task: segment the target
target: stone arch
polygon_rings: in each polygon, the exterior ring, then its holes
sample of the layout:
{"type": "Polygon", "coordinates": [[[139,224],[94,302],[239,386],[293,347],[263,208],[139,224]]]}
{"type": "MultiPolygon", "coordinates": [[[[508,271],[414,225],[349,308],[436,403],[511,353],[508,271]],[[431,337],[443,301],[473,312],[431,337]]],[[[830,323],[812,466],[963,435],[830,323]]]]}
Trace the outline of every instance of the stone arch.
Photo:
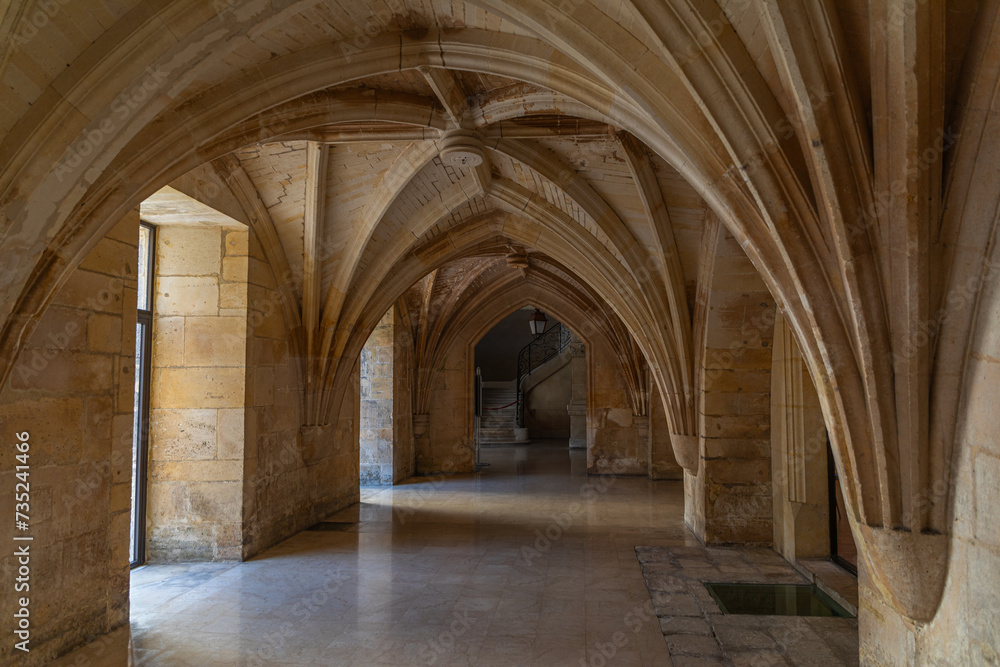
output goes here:
{"type": "MultiPolygon", "coordinates": [[[[200,114],[164,112],[164,118],[150,123],[130,139],[131,149],[122,145],[122,140],[105,144],[103,172],[87,190],[89,194],[70,216],[59,215],[52,223],[52,227],[69,218],[52,243],[52,249],[33,277],[49,287],[37,287],[18,301],[17,312],[41,312],[46,302],[46,292],[59,284],[68,270],[118,214],[136,203],[161,184],[209,159],[236,147],[274,136],[265,126],[248,127],[240,119],[254,115],[253,110],[272,102],[259,94],[280,87],[289,88],[289,99],[311,92],[318,84],[302,82],[303,73],[286,61],[271,69],[270,79],[264,71],[256,85],[239,77],[228,86],[219,86],[186,103],[185,110],[200,106],[209,110],[200,114]],[[117,148],[122,151],[111,162],[105,154],[117,148]],[[199,135],[191,136],[193,127],[199,127],[199,135]],[[129,173],[128,179],[118,178],[119,173],[129,173]],[[233,128],[227,140],[225,128],[233,128]]],[[[407,55],[410,66],[433,61],[447,44],[468,49],[466,66],[471,69],[519,76],[571,93],[599,108],[608,107],[613,94],[605,90],[602,97],[582,83],[586,76],[570,67],[551,68],[541,54],[547,51],[535,44],[533,57],[512,51],[508,60],[498,57],[499,43],[493,38],[487,66],[485,47],[476,47],[471,36],[439,43],[432,35],[411,45],[407,55]]],[[[389,35],[373,40],[363,65],[349,61],[344,69],[344,56],[331,46],[324,54],[310,53],[318,60],[307,68],[341,72],[341,81],[386,71],[395,71],[399,66],[399,36],[389,35]]],[[[8,323],[4,333],[5,356],[16,352],[17,324],[8,323]]],[[[72,203],[83,200],[82,191],[68,197],[72,203]]],[[[101,169],[102,165],[90,160],[91,169],[101,169]]],[[[302,54],[293,59],[302,67],[302,54]]],[[[675,155],[677,164],[690,164],[675,155]]],[[[38,245],[26,239],[25,248],[38,245]]],[[[524,50],[523,39],[516,46],[524,50]]],[[[651,145],[661,143],[650,137],[651,145]]],[[[23,317],[18,324],[29,325],[23,317]]]]}
{"type": "MultiPolygon", "coordinates": [[[[131,190],[134,198],[153,188],[150,181],[137,191],[135,187],[135,178],[142,178],[141,174],[153,172],[160,178],[168,178],[196,165],[194,161],[222,153],[226,150],[267,136],[266,130],[260,126],[252,126],[252,136],[242,133],[246,130],[235,130],[235,136],[225,140],[220,119],[229,119],[233,112],[223,112],[222,108],[238,109],[240,104],[261,105],[265,100],[252,99],[253,86],[246,88],[247,81],[240,79],[227,86],[217,87],[208,91],[214,98],[201,99],[200,105],[212,110],[200,115],[180,114],[187,121],[179,125],[174,118],[153,123],[145,130],[149,137],[139,132],[130,144],[138,146],[135,150],[124,149],[128,157],[130,179],[126,181],[106,175],[120,170],[112,164],[90,190],[98,189],[87,204],[77,207],[73,214],[78,223],[68,222],[53,245],[63,249],[48,254],[38,283],[54,286],[89,242],[85,228],[96,223],[113,203],[122,206],[120,189],[131,190]],[[201,135],[212,138],[203,143],[196,152],[189,149],[185,158],[168,157],[183,152],[176,147],[190,145],[190,129],[180,129],[170,133],[169,128],[204,126],[201,135]],[[142,155],[153,156],[148,163],[163,165],[146,169],[133,163],[142,160],[142,155]],[[89,202],[97,202],[96,208],[89,208],[89,202]],[[170,159],[176,160],[167,168],[170,159]]],[[[527,57],[521,53],[507,61],[497,56],[498,43],[494,40],[490,51],[489,67],[485,70],[526,77],[528,71],[537,73],[531,80],[541,81],[572,92],[598,106],[607,106],[607,100],[611,98],[610,92],[603,91],[604,101],[583,83],[585,76],[571,67],[553,68],[542,65],[541,56],[527,57]],[[524,67],[526,62],[534,63],[526,71],[524,67]]],[[[366,60],[365,69],[354,62],[342,76],[343,80],[365,75],[399,67],[399,63],[386,54],[395,54],[398,49],[398,36],[390,36],[372,42],[371,52],[384,54],[366,60]]],[[[317,64],[303,64],[298,53],[291,63],[285,62],[282,67],[273,68],[273,78],[267,79],[265,88],[288,84],[290,79],[300,85],[301,72],[291,65],[313,70],[317,64]]],[[[411,45],[407,53],[412,65],[423,63],[421,58],[433,60],[440,52],[439,41],[428,38],[411,45]]],[[[39,311],[45,307],[46,289],[37,285],[19,301],[18,309],[26,312],[39,311]]],[[[463,39],[448,35],[449,41],[466,49],[467,67],[477,67],[475,53],[486,55],[486,51],[467,35],[463,39]]],[[[16,350],[16,340],[13,336],[17,323],[11,322],[3,341],[10,344],[12,355],[16,350]]],[[[21,323],[26,327],[30,326],[30,318],[21,318],[21,323]]],[[[189,109],[199,105],[189,101],[184,108],[189,109]]],[[[334,54],[333,65],[344,54],[334,54]]],[[[125,162],[119,159],[121,171],[125,171],[125,162]]],[[[525,46],[522,39],[517,44],[522,50],[525,46]]],[[[531,47],[538,53],[540,47],[536,44],[531,47]]],[[[308,85],[301,92],[310,92],[308,85]]],[[[673,394],[664,391],[665,398],[673,394]]],[[[666,365],[658,362],[657,368],[666,365]]],[[[243,109],[238,114],[247,114],[243,109]]]]}
{"type": "MultiPolygon", "coordinates": [[[[341,347],[341,359],[353,359],[371,329],[392,302],[425,274],[446,262],[482,249],[478,245],[485,241],[521,244],[552,256],[564,266],[584,267],[591,263],[591,258],[577,247],[563,244],[551,245],[557,239],[552,236],[546,238],[539,223],[521,216],[505,215],[500,229],[477,223],[477,219],[469,220],[452,232],[455,236],[443,235],[421,250],[417,242],[409,249],[390,276],[369,288],[373,298],[345,305],[345,312],[357,311],[358,315],[349,319],[355,323],[341,347]]],[[[658,356],[650,331],[621,294],[626,278],[617,283],[608,281],[605,273],[598,271],[581,277],[581,281],[596,292],[624,322],[647,359],[658,356]]],[[[345,385],[349,364],[340,364],[327,382],[334,390],[345,385]]],[[[675,391],[651,363],[651,373],[663,393],[675,391]]],[[[582,229],[575,223],[565,223],[562,228],[570,231],[582,229]]],[[[340,394],[330,394],[330,406],[337,406],[340,394]]],[[[673,442],[675,453],[681,462],[684,455],[673,442]]],[[[578,237],[584,241],[588,236],[577,232],[578,237]]],[[[604,247],[592,243],[591,247],[604,247]]]]}
{"type": "MultiPolygon", "coordinates": [[[[877,272],[863,252],[857,264],[852,247],[841,247],[842,257],[823,249],[827,236],[802,181],[807,177],[793,140],[778,141],[772,123],[780,114],[773,96],[756,72],[738,72],[735,64],[748,56],[719,8],[683,0],[667,6],[636,0],[629,8],[649,38],[646,44],[616,25],[596,7],[584,4],[554,25],[560,3],[544,1],[518,8],[504,0],[482,0],[477,3],[542,36],[549,54],[561,65],[562,89],[580,93],[587,80],[606,89],[619,81],[628,94],[596,96],[589,102],[634,123],[637,135],[681,169],[734,232],[783,305],[820,388],[824,409],[838,449],[854,462],[846,468],[851,506],[860,519],[885,534],[884,547],[924,533],[900,531],[913,497],[901,498],[899,476],[923,465],[920,456],[938,457],[939,451],[901,452],[896,439],[893,382],[887,376],[886,324],[878,315],[878,299],[860,298],[857,312],[849,307],[850,282],[878,285],[877,272]],[[592,26],[602,26],[602,40],[595,40],[592,26]],[[685,122],[680,104],[697,120],[685,122]],[[840,274],[857,270],[864,275],[846,278],[840,274]],[[568,66],[569,58],[586,66],[568,66]]],[[[5,326],[0,335],[0,354],[9,370],[37,317],[97,237],[141,198],[151,182],[168,180],[170,161],[142,166],[143,141],[125,142],[144,122],[163,128],[190,121],[188,132],[202,132],[203,120],[192,113],[196,103],[179,103],[174,120],[153,117],[168,105],[165,92],[141,107],[93,159],[80,162],[91,173],[105,173],[93,186],[62,184],[54,189],[47,171],[82,129],[101,126],[100,108],[110,106],[119,90],[91,91],[117,68],[141,83],[143,67],[188,49],[190,61],[177,58],[180,68],[200,59],[188,82],[210,70],[217,60],[203,57],[202,49],[233,50],[250,28],[276,23],[306,4],[297,2],[279,11],[208,25],[215,13],[202,2],[174,2],[156,13],[149,7],[135,9],[123,31],[123,45],[102,39],[64,74],[17,129],[22,140],[6,142],[0,152],[12,158],[3,178],[4,206],[13,222],[9,246],[28,256],[43,257],[35,267],[12,268],[2,278],[5,326]],[[182,15],[193,30],[159,30],[165,25],[172,28],[182,15]],[[72,208],[73,222],[62,227],[72,208]]],[[[452,43],[415,55],[411,44],[398,37],[373,41],[372,56],[391,69],[404,59],[467,68],[488,67],[467,54],[450,52],[452,43]]],[[[279,102],[265,84],[267,73],[261,70],[212,93],[239,90],[267,93],[258,103],[267,107],[279,102]]],[[[277,60],[302,80],[316,71],[310,64],[321,48],[277,60]]],[[[528,80],[544,80],[539,63],[512,57],[504,66],[528,80]]],[[[934,610],[899,600],[910,617],[925,620],[934,610]]],[[[201,134],[199,148],[211,155],[218,125],[201,134]]],[[[165,141],[148,148],[178,157],[182,151],[165,141]]],[[[818,146],[837,145],[839,136],[825,131],[818,146]]],[[[200,159],[189,136],[184,142],[190,160],[200,159]]],[[[181,81],[168,92],[180,95],[188,81],[181,81]]],[[[536,42],[513,36],[519,46],[536,42]]],[[[934,509],[935,522],[943,522],[943,513],[934,509]]],[[[839,234],[846,221],[833,219],[839,234]]],[[[931,528],[948,531],[947,521],[931,528]]]]}
{"type": "MultiPolygon", "coordinates": [[[[625,393],[636,388],[628,387],[627,351],[620,350],[618,341],[607,334],[608,327],[593,324],[591,308],[599,311],[600,305],[563,282],[559,284],[532,268],[525,277],[515,275],[490,282],[488,289],[458,304],[449,316],[450,321],[432,357],[431,367],[453,378],[443,383],[447,386],[447,399],[431,401],[428,436],[433,435],[434,443],[426,439],[417,445],[446,452],[453,458],[442,459],[440,453],[422,460],[447,461],[450,468],[459,458],[467,464],[471,459],[468,453],[463,457],[458,455],[464,443],[471,443],[473,399],[471,389],[473,385],[475,344],[498,322],[508,315],[526,306],[534,306],[553,314],[580,338],[587,350],[587,379],[588,395],[598,386],[613,382],[625,393]],[[435,424],[443,421],[443,417],[434,414],[434,403],[450,406],[464,405],[461,434],[453,428],[435,430],[435,424]],[[598,378],[595,363],[602,364],[603,370],[598,378]],[[609,380],[608,366],[617,368],[609,380]]],[[[588,421],[588,445],[593,445],[607,429],[615,429],[624,434],[621,450],[632,454],[620,460],[614,458],[615,449],[605,451],[603,456],[595,455],[593,447],[588,447],[588,466],[593,472],[648,473],[648,443],[640,435],[641,430],[635,419],[621,416],[635,417],[633,405],[600,405],[590,396],[587,401],[588,421]],[[620,423],[608,422],[607,413],[614,414],[620,423]]],[[[432,380],[427,387],[441,386],[442,382],[432,380]]]]}

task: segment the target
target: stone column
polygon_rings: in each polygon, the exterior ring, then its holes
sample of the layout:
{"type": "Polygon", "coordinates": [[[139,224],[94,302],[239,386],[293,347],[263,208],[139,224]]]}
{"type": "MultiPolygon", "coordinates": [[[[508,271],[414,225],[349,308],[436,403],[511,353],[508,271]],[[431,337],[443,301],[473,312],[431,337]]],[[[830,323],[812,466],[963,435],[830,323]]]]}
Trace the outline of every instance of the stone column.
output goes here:
{"type": "Polygon", "coordinates": [[[649,384],[650,389],[649,412],[649,474],[651,479],[658,480],[683,480],[683,469],[676,460],[672,445],[670,430],[660,392],[654,380],[650,379],[649,384]]]}
{"type": "Polygon", "coordinates": [[[687,470],[685,482],[685,518],[693,531],[703,543],[771,543],[773,538],[770,429],[771,347],[774,333],[775,309],[774,299],[736,239],[720,228],[715,228],[716,241],[707,246],[713,249],[711,280],[701,298],[705,298],[703,352],[700,365],[701,389],[698,436],[673,434],[675,454],[698,451],[701,460],[694,473],[687,462],[678,460],[687,470]],[[691,445],[694,437],[698,437],[697,449],[691,445]]]}
{"type": "Polygon", "coordinates": [[[430,413],[413,413],[412,418],[413,432],[415,443],[415,448],[418,453],[425,452],[429,452],[429,425],[430,413]]]}
{"type": "Polygon", "coordinates": [[[774,529],[774,548],[792,563],[799,558],[824,557],[830,553],[830,535],[829,512],[834,510],[829,507],[826,431],[819,399],[790,328],[779,313],[776,320],[772,353],[771,394],[771,438],[774,529]]]}
{"type": "Polygon", "coordinates": [[[316,465],[327,456],[331,441],[334,436],[333,429],[329,423],[322,425],[304,425],[300,427],[298,444],[304,462],[307,466],[316,465]]]}
{"type": "Polygon", "coordinates": [[[584,343],[575,341],[571,346],[572,391],[571,400],[567,407],[570,418],[570,432],[569,449],[587,449],[587,425],[586,421],[587,413],[586,390],[586,353],[584,343]]]}
{"type": "Polygon", "coordinates": [[[641,452],[648,452],[650,444],[650,417],[647,415],[633,415],[633,424],[637,432],[637,439],[641,452]]]}

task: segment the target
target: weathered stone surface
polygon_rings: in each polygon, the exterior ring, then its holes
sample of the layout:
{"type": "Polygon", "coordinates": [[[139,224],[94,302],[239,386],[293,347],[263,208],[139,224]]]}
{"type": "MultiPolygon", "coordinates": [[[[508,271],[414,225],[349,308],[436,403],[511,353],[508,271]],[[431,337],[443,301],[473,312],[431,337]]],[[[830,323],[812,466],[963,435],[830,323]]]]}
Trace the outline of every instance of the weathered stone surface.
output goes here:
{"type": "Polygon", "coordinates": [[[722,652],[715,637],[690,634],[671,634],[665,636],[668,647],[672,655],[707,657],[722,657],[722,652]]]}
{"type": "Polygon", "coordinates": [[[777,643],[767,633],[760,630],[753,630],[727,624],[725,617],[714,621],[713,626],[714,632],[722,646],[732,650],[749,649],[760,650],[777,648],[777,643]]]}
{"type": "Polygon", "coordinates": [[[724,664],[761,665],[812,664],[857,665],[858,625],[856,619],[846,618],[722,614],[703,582],[707,580],[758,583],[776,582],[801,584],[806,583],[791,565],[770,549],[685,547],[635,547],[649,590],[650,598],[675,665],[688,658],[720,659],[724,664]],[[656,590],[653,583],[664,578],[691,591],[683,596],[656,590]],[[698,608],[698,613],[686,613],[682,610],[694,606],[698,608]],[[715,567],[722,572],[709,572],[715,567]]]}
{"type": "Polygon", "coordinates": [[[168,277],[164,276],[157,279],[155,300],[157,312],[163,315],[189,316],[200,315],[212,316],[216,313],[219,301],[219,290],[217,277],[168,277]]]}
{"type": "MultiPolygon", "coordinates": [[[[88,315],[86,310],[62,307],[51,307],[47,312],[48,316],[43,318],[36,327],[30,339],[30,345],[40,350],[72,350],[76,351],[88,349],[87,329],[89,320],[97,315],[88,315]]],[[[107,317],[114,319],[114,314],[107,317]]]]}
{"type": "Polygon", "coordinates": [[[53,303],[57,305],[64,305],[71,308],[81,308],[98,312],[111,313],[122,313],[124,305],[124,279],[79,269],[73,273],[73,277],[55,296],[53,303]]]}
{"type": "Polygon", "coordinates": [[[184,408],[190,406],[198,406],[218,408],[237,408],[243,406],[243,389],[242,384],[245,374],[244,369],[224,368],[166,368],[154,371],[154,385],[156,389],[152,406],[160,408],[184,408]]]}
{"type": "Polygon", "coordinates": [[[217,414],[217,458],[224,459],[242,460],[244,456],[245,436],[245,409],[218,409],[217,414]]]}
{"type": "Polygon", "coordinates": [[[235,366],[243,366],[245,362],[246,334],[246,317],[190,317],[185,319],[184,342],[185,355],[184,366],[212,366],[216,367],[235,366]]]}
{"type": "Polygon", "coordinates": [[[159,276],[217,276],[220,272],[221,233],[218,228],[212,227],[202,228],[183,226],[159,225],[157,231],[156,262],[159,276]]]}
{"type": "Polygon", "coordinates": [[[249,235],[246,230],[231,230],[224,233],[225,253],[225,257],[234,257],[248,255],[249,235]]]}
{"type": "Polygon", "coordinates": [[[48,392],[65,393],[73,393],[80,387],[100,387],[112,373],[114,359],[111,355],[82,352],[50,352],[28,349],[22,357],[18,367],[14,369],[10,383],[12,388],[18,390],[35,389],[48,392]]]}
{"type": "Polygon", "coordinates": [[[154,447],[154,461],[179,461],[209,459],[215,458],[217,453],[217,410],[190,408],[188,409],[160,409],[153,411],[150,421],[150,437],[154,447]]]}
{"type": "MultiPolygon", "coordinates": [[[[28,660],[54,658],[54,652],[82,642],[89,636],[107,631],[111,622],[119,624],[127,612],[128,564],[128,532],[131,485],[131,452],[118,456],[120,438],[115,425],[126,420],[131,445],[133,374],[120,371],[131,368],[134,351],[135,266],[138,214],[133,212],[115,230],[128,229],[127,241],[104,239],[83,261],[87,268],[72,271],[64,288],[54,296],[59,306],[47,309],[31,339],[30,347],[20,357],[0,391],[0,421],[6,446],[0,454],[0,475],[11,492],[0,504],[14,515],[15,465],[30,465],[30,535],[46,548],[31,548],[31,650],[28,660]],[[27,459],[15,460],[15,433],[28,432],[30,448],[27,459]],[[124,392],[129,396],[127,404],[117,399],[124,392]]],[[[14,618],[14,596],[4,595],[2,607],[7,618],[14,618]]],[[[20,565],[11,557],[3,559],[3,571],[14,573],[20,565]]],[[[11,656],[12,642],[0,649],[0,656],[11,656]]]]}
{"type": "Polygon", "coordinates": [[[185,317],[156,317],[153,324],[152,351],[158,367],[184,366],[184,349],[185,317]]]}
{"type": "Polygon", "coordinates": [[[646,584],[650,591],[673,593],[682,593],[687,591],[687,584],[686,580],[675,577],[666,572],[652,572],[646,575],[646,584]]]}
{"type": "Polygon", "coordinates": [[[235,282],[229,283],[220,283],[219,290],[219,302],[220,308],[227,309],[245,309],[247,306],[247,289],[244,283],[235,282]]]}
{"type": "Polygon", "coordinates": [[[687,616],[674,617],[666,616],[659,619],[660,626],[662,633],[666,636],[682,634],[685,635],[699,635],[709,637],[713,636],[712,630],[707,621],[702,618],[687,616]]]}
{"type": "Polygon", "coordinates": [[[247,316],[245,309],[246,277],[241,282],[220,283],[226,255],[242,251],[247,233],[219,228],[160,225],[156,270],[158,284],[162,289],[153,301],[154,323],[152,410],[150,425],[150,478],[157,491],[149,500],[150,560],[239,558],[244,546],[241,525],[244,473],[254,467],[244,460],[244,407],[246,398],[247,316]],[[190,293],[195,302],[183,305],[165,292],[177,284],[196,290],[190,293]]]}
{"type": "Polygon", "coordinates": [[[122,318],[112,315],[94,314],[87,319],[87,334],[88,348],[94,351],[113,353],[120,351],[122,336],[122,318]]]}
{"type": "MultiPolygon", "coordinates": [[[[358,429],[353,366],[369,330],[405,289],[448,261],[510,254],[525,260],[494,273],[461,272],[465,292],[543,284],[530,298],[587,311],[587,294],[608,305],[614,318],[591,311],[579,319],[583,339],[607,339],[614,365],[622,377],[593,379],[591,403],[646,416],[646,372],[659,384],[669,429],[687,444],[711,434],[699,405],[722,406],[696,391],[759,385],[733,415],[762,415],[775,300],[780,300],[820,396],[856,524],[945,537],[948,565],[892,575],[893,539],[860,545],[873,574],[868,659],[885,664],[987,662],[998,617],[981,613],[969,569],[997,553],[991,497],[998,377],[996,239],[998,201],[997,24],[990,3],[814,3],[676,2],[654,12],[641,3],[461,3],[394,8],[391,20],[376,8],[333,1],[320,12],[264,3],[259,11],[218,11],[202,2],[178,0],[160,10],[161,32],[134,3],[11,3],[0,28],[3,243],[2,297],[4,378],[14,383],[40,349],[29,336],[48,303],[111,315],[132,310],[133,263],[136,214],[115,221],[166,178],[211,217],[184,220],[201,243],[162,233],[163,259],[219,279],[224,261],[242,258],[272,308],[247,300],[262,322],[252,336],[291,343],[267,373],[252,369],[249,394],[289,413],[245,422],[275,429],[254,435],[251,452],[275,450],[304,423],[358,429]],[[443,131],[472,150],[473,169],[437,144],[443,131]],[[392,74],[385,74],[386,45],[403,44],[392,74]],[[738,369],[753,374],[720,382],[704,372],[738,369]],[[734,237],[721,247],[708,243],[713,225],[734,237]],[[331,400],[304,395],[308,386],[331,389],[331,400]],[[936,591],[919,604],[901,589],[936,591]],[[231,229],[250,222],[261,238],[231,229]],[[359,124],[325,125],[348,116],[359,124]]],[[[465,320],[444,316],[441,327],[414,327],[414,368],[427,372],[410,394],[418,413],[443,421],[416,457],[436,464],[469,449],[468,405],[471,369],[435,346],[470,343],[447,325],[465,320]]],[[[320,468],[246,483],[300,523],[353,493],[354,441],[321,464],[332,492],[318,491],[320,468]]],[[[87,451],[119,452],[127,442],[128,351],[107,345],[108,369],[66,372],[62,380],[99,384],[3,384],[4,391],[111,396],[114,415],[111,439],[87,451]]],[[[719,512],[753,497],[745,483],[719,483],[698,465],[708,448],[683,448],[676,456],[686,469],[687,521],[702,538],[736,525],[719,512]]],[[[777,459],[760,488],[776,492],[775,539],[785,545],[802,533],[792,502],[819,507],[795,481],[797,468],[777,459]]],[[[122,612],[120,589],[78,601],[84,622],[61,628],[44,615],[42,636],[53,647],[87,637],[122,612]]],[[[647,472],[663,467],[621,433],[593,437],[608,421],[597,415],[588,426],[593,470],[619,459],[647,472]]],[[[726,439],[748,439],[743,459],[772,434],[739,426],[726,439]]],[[[212,296],[191,292],[174,307],[206,308],[212,296]]],[[[496,312],[526,304],[497,299],[472,304],[496,312]]],[[[430,298],[427,310],[439,314],[447,300],[430,298]]],[[[419,299],[406,315],[419,324],[419,299]]]]}
{"type": "Polygon", "coordinates": [[[230,460],[207,460],[187,459],[175,461],[163,460],[154,461],[151,465],[150,472],[150,478],[160,481],[191,482],[225,482],[238,481],[242,479],[242,462],[230,460]]]}
{"type": "Polygon", "coordinates": [[[230,282],[242,282],[247,280],[248,259],[244,257],[232,257],[228,256],[222,259],[222,280],[230,282]]]}

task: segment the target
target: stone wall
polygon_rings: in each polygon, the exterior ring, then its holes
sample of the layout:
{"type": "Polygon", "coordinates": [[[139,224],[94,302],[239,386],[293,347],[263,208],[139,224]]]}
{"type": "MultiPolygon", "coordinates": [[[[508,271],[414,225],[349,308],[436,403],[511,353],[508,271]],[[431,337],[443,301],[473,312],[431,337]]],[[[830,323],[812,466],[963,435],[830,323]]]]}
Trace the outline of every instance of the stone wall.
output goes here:
{"type": "Polygon", "coordinates": [[[578,340],[570,343],[570,349],[572,373],[571,400],[567,408],[570,429],[569,440],[569,448],[574,449],[585,449],[587,445],[587,372],[586,349],[584,344],[578,340]]]}
{"type": "Polygon", "coordinates": [[[685,520],[705,543],[747,543],[770,544],[772,539],[772,514],[770,454],[770,403],[771,347],[774,328],[775,304],[763,281],[735,239],[724,230],[719,230],[716,243],[709,244],[715,255],[704,259],[712,262],[711,270],[704,273],[711,281],[704,293],[702,339],[694,344],[704,346],[701,357],[701,387],[699,425],[701,459],[697,475],[685,474],[685,520]]]}
{"type": "Polygon", "coordinates": [[[648,441],[640,442],[639,427],[629,397],[629,389],[618,358],[614,351],[601,341],[593,341],[587,348],[588,382],[587,402],[588,444],[588,472],[592,474],[623,474],[647,475],[649,462],[648,441]]]}
{"type": "Polygon", "coordinates": [[[0,643],[0,662],[27,666],[44,664],[63,651],[128,622],[129,550],[136,307],[136,277],[139,216],[136,210],[112,229],[82,261],[45,311],[0,393],[0,431],[4,445],[0,450],[0,508],[7,519],[0,530],[5,547],[0,563],[5,573],[16,573],[20,565],[14,555],[14,534],[30,535],[30,589],[20,592],[30,600],[30,654],[15,650],[12,623],[16,599],[22,596],[7,589],[0,598],[4,642],[0,643]],[[16,433],[29,433],[30,530],[13,531],[15,476],[16,433]]]}
{"type": "Polygon", "coordinates": [[[242,553],[242,509],[244,466],[244,408],[247,372],[247,279],[248,229],[215,226],[163,225],[156,228],[151,392],[147,526],[147,561],[152,562],[203,560],[238,560],[242,553]]]}
{"type": "MultiPolygon", "coordinates": [[[[648,457],[647,442],[640,443],[639,431],[629,399],[627,383],[616,355],[603,340],[599,339],[586,347],[587,387],[588,471],[593,474],[648,474],[648,457]]],[[[419,473],[471,471],[474,466],[473,401],[473,358],[471,331],[455,338],[442,363],[431,370],[431,394],[429,418],[429,437],[417,440],[416,467],[419,473]]]]}
{"type": "Polygon", "coordinates": [[[360,483],[371,485],[391,485],[393,481],[394,451],[394,385],[393,364],[395,336],[394,314],[391,308],[378,324],[367,341],[361,353],[360,364],[360,483]]]}
{"type": "Polygon", "coordinates": [[[243,557],[248,558],[324,518],[335,511],[359,500],[358,447],[359,378],[357,365],[351,377],[351,386],[339,411],[323,431],[325,457],[308,466],[304,460],[300,443],[300,427],[302,423],[302,380],[299,368],[300,360],[293,356],[290,345],[290,334],[282,309],[277,282],[256,235],[251,233],[249,241],[248,282],[248,321],[251,349],[248,365],[253,369],[252,382],[248,384],[246,418],[246,447],[244,489],[244,536],[243,557]]]}
{"type": "Polygon", "coordinates": [[[473,409],[473,371],[471,367],[474,358],[469,348],[469,340],[460,338],[449,350],[442,365],[431,370],[431,394],[428,429],[429,437],[418,440],[416,451],[416,473],[455,472],[469,472],[474,470],[475,457],[472,413],[473,409]]]}
{"type": "MultiPolygon", "coordinates": [[[[413,425],[413,402],[412,388],[414,357],[414,344],[409,330],[401,325],[394,328],[393,363],[393,482],[397,483],[412,476],[415,471],[415,439],[413,425]]],[[[401,322],[399,308],[394,307],[394,317],[397,322],[401,322]]]]}
{"type": "MultiPolygon", "coordinates": [[[[518,354],[523,347],[531,343],[535,338],[527,324],[533,309],[522,308],[515,311],[501,320],[477,343],[475,353],[475,362],[482,370],[484,381],[511,381],[517,379],[518,354]]],[[[550,330],[557,322],[550,318],[546,324],[546,330],[550,330]]]]}
{"type": "MultiPolygon", "coordinates": [[[[572,399],[573,383],[573,368],[571,362],[567,364],[533,387],[526,395],[525,422],[530,438],[555,439],[568,439],[570,435],[570,418],[568,407],[572,399]]],[[[567,356],[566,361],[570,361],[571,357],[567,356]]]]}
{"type": "MultiPolygon", "coordinates": [[[[978,304],[978,319],[959,390],[963,393],[956,435],[957,456],[949,484],[935,486],[934,493],[953,493],[951,549],[944,594],[934,619],[929,624],[916,626],[906,621],[874,585],[864,562],[873,556],[865,553],[859,563],[859,586],[860,604],[859,625],[862,664],[885,666],[905,665],[1000,665],[1000,513],[996,512],[1000,482],[1000,420],[996,417],[1000,399],[1000,285],[995,271],[978,304]]],[[[995,256],[993,266],[1000,265],[995,256]]]]}
{"type": "Polygon", "coordinates": [[[773,505],[773,547],[792,563],[798,558],[824,557],[830,555],[829,492],[828,483],[826,430],[818,396],[793,335],[780,313],[775,324],[771,380],[771,446],[773,505]]]}
{"type": "MultiPolygon", "coordinates": [[[[358,499],[358,377],[328,432],[331,453],[311,467],[304,464],[298,443],[302,389],[273,274],[253,233],[212,228],[215,242],[184,246],[185,261],[203,261],[214,250],[220,269],[195,275],[194,268],[162,276],[154,306],[160,333],[154,344],[154,366],[160,361],[152,401],[150,484],[150,557],[248,558],[358,499]],[[164,517],[173,517],[176,540],[172,545],[164,542],[164,517]],[[155,513],[168,497],[180,502],[171,512],[155,513]],[[163,376],[191,371],[202,378],[168,378],[168,389],[163,376]],[[197,401],[181,402],[182,392],[200,391],[197,401]],[[242,322],[225,321],[212,333],[215,318],[242,322]]],[[[128,622],[129,558],[138,210],[113,229],[84,260],[46,310],[0,395],[0,428],[7,443],[24,430],[30,434],[32,559],[31,564],[31,654],[17,656],[19,665],[44,664],[63,651],[128,622]]],[[[161,270],[171,266],[170,252],[182,250],[181,236],[159,228],[160,240],[171,240],[158,256],[161,270]]],[[[13,490],[15,464],[13,447],[0,450],[0,481],[13,490]]],[[[15,598],[2,595],[0,610],[5,618],[13,618],[15,598]]],[[[17,571],[12,552],[0,561],[6,571],[17,571]]],[[[11,658],[12,641],[0,645],[0,660],[11,658]]],[[[13,515],[12,493],[0,501],[0,507],[13,515]]]]}

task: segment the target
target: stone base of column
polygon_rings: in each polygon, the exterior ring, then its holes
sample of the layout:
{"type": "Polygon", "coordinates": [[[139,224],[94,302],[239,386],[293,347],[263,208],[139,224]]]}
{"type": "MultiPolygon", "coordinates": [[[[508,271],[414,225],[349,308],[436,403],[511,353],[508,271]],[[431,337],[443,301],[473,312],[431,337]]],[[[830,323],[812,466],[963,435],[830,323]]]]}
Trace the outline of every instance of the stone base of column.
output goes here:
{"type": "Polygon", "coordinates": [[[569,449],[586,449],[587,443],[586,404],[585,399],[579,398],[573,398],[567,407],[567,411],[570,418],[570,430],[569,449]]]}
{"type": "Polygon", "coordinates": [[[334,429],[330,424],[323,425],[301,425],[298,437],[298,444],[304,462],[308,467],[317,464],[326,457],[332,444],[334,429]]]}

